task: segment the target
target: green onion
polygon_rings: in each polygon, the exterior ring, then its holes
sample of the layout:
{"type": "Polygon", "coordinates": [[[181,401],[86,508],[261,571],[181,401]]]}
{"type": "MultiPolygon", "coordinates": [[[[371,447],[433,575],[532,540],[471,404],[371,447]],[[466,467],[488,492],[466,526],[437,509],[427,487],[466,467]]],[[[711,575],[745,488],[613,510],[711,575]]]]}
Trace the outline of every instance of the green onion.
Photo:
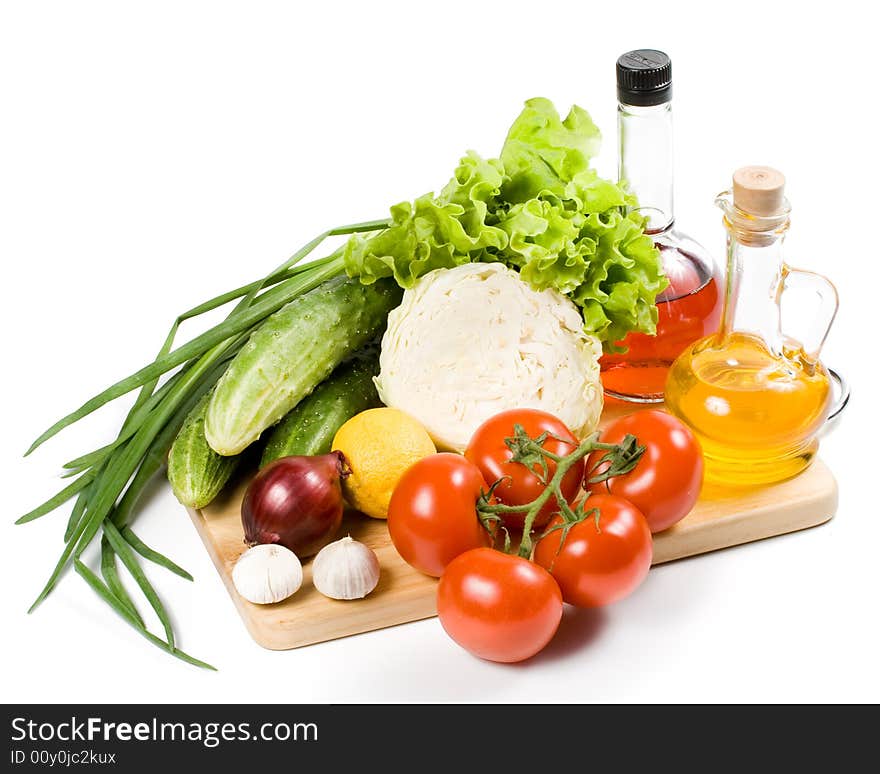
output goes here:
{"type": "Polygon", "coordinates": [[[75,570],[101,598],[125,620],[147,639],[154,644],[172,655],[192,665],[211,670],[216,671],[215,667],[205,662],[188,655],[183,651],[170,645],[148,631],[112,593],[104,583],[83,563],[78,558],[75,562],[75,570]]]}
{"type": "Polygon", "coordinates": [[[167,569],[173,573],[189,581],[193,581],[193,576],[188,572],[162,554],[156,551],[142,541],[128,526],[123,526],[121,533],[130,546],[143,557],[154,563],[167,569]]]}
{"type": "Polygon", "coordinates": [[[103,524],[104,536],[108,541],[113,550],[120,558],[144,594],[163,626],[168,644],[174,647],[174,637],[172,625],[166,609],[150,583],[136,559],[133,551],[129,545],[123,538],[111,520],[107,519],[103,524]]]}
{"type": "Polygon", "coordinates": [[[80,492],[72,509],[64,535],[64,542],[67,543],[71,536],[78,525],[84,513],[87,503],[88,495],[92,486],[90,484],[80,492]]]}
{"type": "Polygon", "coordinates": [[[108,388],[85,403],[78,409],[59,420],[40,435],[26,452],[26,456],[63,429],[96,410],[108,402],[156,378],[236,334],[249,329],[296,297],[313,289],[327,280],[341,273],[343,269],[340,249],[333,254],[334,260],[322,261],[313,271],[303,272],[279,283],[287,291],[270,298],[254,298],[251,294],[282,270],[304,257],[328,236],[373,231],[385,226],[388,222],[383,220],[328,231],[311,241],[255,288],[247,293],[254,303],[232,314],[222,323],[212,328],[181,347],[157,358],[154,362],[108,388]]]}
{"type": "Polygon", "coordinates": [[[140,624],[145,625],[130,596],[124,587],[119,576],[116,564],[116,555],[109,541],[105,535],[101,541],[101,572],[108,587],[119,600],[137,620],[140,624]]]}
{"type": "Polygon", "coordinates": [[[175,318],[154,361],[93,397],[42,433],[25,453],[29,454],[60,431],[112,400],[140,387],[115,440],[65,463],[65,477],[77,477],[55,495],[16,521],[21,524],[45,516],[76,495],[64,536],[65,546],[46,584],[31,607],[30,613],[47,597],[71,561],[77,573],[111,607],[150,642],[185,662],[209,669],[213,667],[177,649],[170,616],[141,567],[138,556],[191,581],[193,576],[139,539],[129,526],[141,493],[165,463],[169,449],[185,417],[201,396],[213,387],[232,358],[249,337],[254,327],[287,303],[343,272],[341,249],[305,265],[296,265],[328,237],[381,230],[389,224],[385,219],[336,228],[318,235],[266,276],[197,305],[175,318]],[[165,640],[149,632],[119,576],[116,558],[120,558],[163,625],[165,640]],[[225,320],[175,349],[175,340],[183,322],[237,301],[225,320]],[[102,581],[80,558],[100,532],[102,581]]]}
{"type": "Polygon", "coordinates": [[[55,495],[44,503],[16,520],[15,524],[23,524],[34,520],[54,510],[87,486],[97,475],[98,471],[94,469],[89,469],[72,483],[65,487],[55,495]]]}

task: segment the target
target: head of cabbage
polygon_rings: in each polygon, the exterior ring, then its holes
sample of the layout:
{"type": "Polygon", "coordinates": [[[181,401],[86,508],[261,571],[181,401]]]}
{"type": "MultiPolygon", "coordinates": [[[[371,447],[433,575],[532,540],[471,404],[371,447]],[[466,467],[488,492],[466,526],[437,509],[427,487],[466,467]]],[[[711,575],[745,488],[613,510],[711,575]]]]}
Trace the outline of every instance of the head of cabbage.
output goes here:
{"type": "Polygon", "coordinates": [[[387,330],[382,340],[379,375],[375,380],[380,397],[386,405],[405,411],[423,424],[439,448],[462,452],[479,425],[497,413],[512,408],[539,408],[561,419],[580,439],[595,430],[604,403],[598,361],[603,349],[598,339],[584,332],[582,316],[572,300],[552,289],[534,291],[515,271],[500,263],[470,263],[450,269],[436,269],[417,280],[404,294],[402,304],[389,315],[387,330]]]}

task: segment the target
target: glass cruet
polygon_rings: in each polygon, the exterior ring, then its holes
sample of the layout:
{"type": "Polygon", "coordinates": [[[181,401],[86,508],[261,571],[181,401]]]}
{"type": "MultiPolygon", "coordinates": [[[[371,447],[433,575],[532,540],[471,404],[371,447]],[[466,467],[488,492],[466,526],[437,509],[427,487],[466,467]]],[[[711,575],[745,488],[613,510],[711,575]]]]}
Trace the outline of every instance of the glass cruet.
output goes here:
{"type": "Polygon", "coordinates": [[[656,335],[632,333],[616,344],[625,348],[625,352],[605,354],[600,361],[605,394],[613,398],[636,403],[660,403],[668,370],[674,360],[688,345],[717,329],[722,305],[720,278],[710,257],[702,246],[675,227],[673,204],[673,145],[671,61],[665,53],[649,48],[624,53],[617,61],[619,166],[619,178],[638,199],[637,212],[647,219],[646,229],[658,249],[669,285],[656,299],[657,317],[656,335]]]}
{"type": "Polygon", "coordinates": [[[832,410],[833,396],[829,373],[818,356],[838,309],[838,297],[833,283],[822,275],[789,266],[783,259],[783,241],[790,224],[790,206],[784,195],[784,176],[769,167],[744,167],[734,174],[732,190],[721,193],[715,201],[724,213],[723,223],[727,232],[727,275],[720,329],[690,346],[672,364],[666,386],[666,407],[692,428],[703,446],[707,481],[725,485],[762,485],[792,477],[809,465],[818,447],[817,434],[832,410]],[[809,322],[796,332],[783,325],[793,313],[809,322]]]}

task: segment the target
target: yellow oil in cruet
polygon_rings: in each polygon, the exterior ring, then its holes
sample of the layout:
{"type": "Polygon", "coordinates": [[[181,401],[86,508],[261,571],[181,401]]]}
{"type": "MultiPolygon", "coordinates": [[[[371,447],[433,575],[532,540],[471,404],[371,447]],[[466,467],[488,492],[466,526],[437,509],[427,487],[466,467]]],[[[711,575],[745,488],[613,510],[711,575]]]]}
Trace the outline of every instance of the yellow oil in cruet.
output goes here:
{"type": "Polygon", "coordinates": [[[670,369],[665,391],[667,408],[691,427],[703,445],[706,481],[726,486],[762,485],[790,478],[808,467],[818,448],[817,434],[828,415],[832,400],[828,372],[819,360],[819,351],[837,311],[837,294],[831,282],[820,275],[789,267],[783,260],[782,243],[789,224],[790,207],[784,196],[784,176],[768,167],[745,167],[734,173],[733,190],[722,193],[715,201],[724,212],[724,225],[727,230],[727,279],[722,322],[718,332],[697,341],[681,354],[670,369]],[[781,303],[784,292],[794,288],[813,291],[819,307],[811,312],[813,330],[800,340],[781,332],[781,303]]]}

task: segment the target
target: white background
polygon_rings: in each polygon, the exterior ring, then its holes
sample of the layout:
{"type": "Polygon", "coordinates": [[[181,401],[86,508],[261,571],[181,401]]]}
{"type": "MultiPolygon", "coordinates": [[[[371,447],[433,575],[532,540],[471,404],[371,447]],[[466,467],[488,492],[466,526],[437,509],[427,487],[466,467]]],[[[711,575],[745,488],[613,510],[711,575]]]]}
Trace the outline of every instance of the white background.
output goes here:
{"type": "Polygon", "coordinates": [[[879,82],[868,3],[734,3],[414,3],[38,2],[3,2],[0,17],[0,254],[3,278],[2,434],[2,698],[7,701],[341,702],[350,701],[731,701],[880,700],[878,595],[877,418],[870,401],[876,389],[880,250],[876,228],[878,163],[874,85],[879,82]],[[159,482],[136,521],[141,535],[196,575],[193,585],[151,566],[147,570],[173,612],[183,648],[218,665],[219,673],[200,672],[155,650],[123,624],[71,573],[36,614],[24,614],[61,551],[66,509],[26,527],[10,522],[55,490],[61,462],[111,439],[127,405],[121,400],[21,460],[21,453],[40,430],[107,385],[151,359],[176,312],[264,273],[327,226],[383,216],[389,204],[441,187],[466,148],[495,155],[524,98],[545,94],[562,109],[575,101],[589,109],[607,138],[598,165],[609,176],[615,169],[615,58],[635,46],[665,49],[674,62],[678,222],[719,257],[723,234],[712,199],[742,163],[770,163],[786,172],[794,212],[789,261],[831,275],[841,291],[841,312],[825,351],[826,361],[847,372],[855,393],[843,423],[823,441],[822,454],[840,480],[838,517],[822,528],[656,568],[635,596],[607,611],[567,616],[557,639],[531,663],[509,668],[476,660],[450,642],[435,619],[289,652],[265,652],[250,640],[182,507],[159,482]]]}

